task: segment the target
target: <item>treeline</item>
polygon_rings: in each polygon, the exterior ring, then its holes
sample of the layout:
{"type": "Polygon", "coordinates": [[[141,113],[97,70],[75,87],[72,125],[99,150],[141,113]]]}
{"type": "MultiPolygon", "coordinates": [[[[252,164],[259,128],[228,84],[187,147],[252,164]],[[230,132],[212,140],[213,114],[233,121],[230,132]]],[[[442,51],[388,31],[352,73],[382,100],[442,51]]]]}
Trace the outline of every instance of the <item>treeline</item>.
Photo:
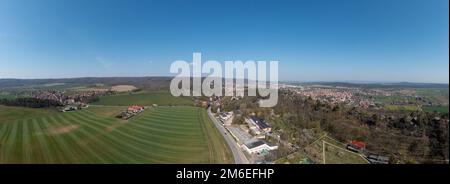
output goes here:
{"type": "MultiPolygon", "coordinates": [[[[239,109],[245,116],[254,115],[270,121],[276,130],[282,129],[281,134],[281,138],[297,145],[301,148],[309,144],[325,131],[335,138],[342,142],[347,143],[352,140],[360,140],[366,142],[367,150],[372,153],[390,156],[395,162],[406,163],[434,163],[438,160],[448,160],[449,156],[449,117],[448,113],[433,113],[418,111],[404,111],[370,110],[342,105],[334,105],[298,95],[294,92],[280,89],[279,93],[278,104],[272,108],[259,108],[257,103],[258,99],[254,97],[247,97],[237,100],[232,100],[224,97],[220,109],[227,111],[239,109]]],[[[236,123],[242,122],[242,119],[236,119],[236,123]]]]}
{"type": "Polygon", "coordinates": [[[77,102],[88,103],[92,103],[96,102],[100,100],[100,97],[98,96],[84,96],[82,97],[78,97],[74,98],[74,101],[77,102]]]}
{"type": "Polygon", "coordinates": [[[28,98],[16,98],[14,99],[0,99],[0,103],[1,105],[12,106],[26,107],[33,108],[54,107],[56,107],[64,105],[58,101],[48,99],[28,98]]]}
{"type": "Polygon", "coordinates": [[[449,131],[448,113],[431,113],[419,111],[405,111],[369,110],[341,105],[334,105],[314,100],[310,98],[300,96],[288,91],[281,91],[279,97],[279,101],[277,105],[274,109],[275,113],[279,115],[282,123],[296,127],[297,132],[292,133],[296,140],[300,141],[303,135],[297,130],[311,129],[322,130],[331,133],[332,136],[343,142],[347,142],[351,140],[361,140],[366,142],[367,150],[374,153],[388,155],[395,159],[396,161],[404,163],[420,163],[433,162],[436,160],[447,160],[449,157],[449,146],[448,129],[449,131]]]}

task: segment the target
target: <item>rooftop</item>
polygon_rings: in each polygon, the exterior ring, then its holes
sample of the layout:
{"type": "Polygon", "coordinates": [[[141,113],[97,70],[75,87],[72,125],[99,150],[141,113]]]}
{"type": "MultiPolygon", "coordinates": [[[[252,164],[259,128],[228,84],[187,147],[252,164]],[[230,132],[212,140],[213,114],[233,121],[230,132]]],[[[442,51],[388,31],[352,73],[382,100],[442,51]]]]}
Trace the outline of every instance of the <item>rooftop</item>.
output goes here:
{"type": "Polygon", "coordinates": [[[271,147],[274,146],[276,146],[272,144],[263,140],[258,140],[256,141],[250,141],[246,143],[245,144],[246,147],[250,149],[260,146],[265,144],[271,147]]]}
{"type": "Polygon", "coordinates": [[[261,128],[261,129],[270,128],[270,126],[265,120],[254,117],[250,118],[257,124],[257,126],[261,128]]]}

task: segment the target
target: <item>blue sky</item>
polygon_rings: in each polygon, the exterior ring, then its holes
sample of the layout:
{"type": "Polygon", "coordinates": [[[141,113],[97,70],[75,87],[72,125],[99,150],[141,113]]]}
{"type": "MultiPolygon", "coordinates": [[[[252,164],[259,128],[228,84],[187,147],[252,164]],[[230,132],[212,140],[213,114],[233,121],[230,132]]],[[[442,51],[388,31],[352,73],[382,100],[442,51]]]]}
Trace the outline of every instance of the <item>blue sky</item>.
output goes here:
{"type": "Polygon", "coordinates": [[[203,54],[203,61],[210,59],[221,61],[232,60],[279,60],[279,80],[314,81],[396,81],[448,83],[449,73],[449,39],[448,0],[316,0],[280,1],[250,0],[236,1],[232,0],[194,1],[181,0],[177,1],[109,0],[0,0],[0,78],[46,78],[100,76],[153,76],[170,75],[169,70],[170,64],[176,60],[192,60],[192,52],[199,52],[203,54]]]}

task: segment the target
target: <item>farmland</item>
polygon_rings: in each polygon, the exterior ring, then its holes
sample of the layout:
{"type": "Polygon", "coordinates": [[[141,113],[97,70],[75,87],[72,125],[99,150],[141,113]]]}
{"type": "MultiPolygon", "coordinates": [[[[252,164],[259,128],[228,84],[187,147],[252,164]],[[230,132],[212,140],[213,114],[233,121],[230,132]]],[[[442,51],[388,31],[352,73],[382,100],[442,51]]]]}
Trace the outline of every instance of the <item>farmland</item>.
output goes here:
{"type": "Polygon", "coordinates": [[[5,98],[6,99],[10,99],[15,98],[15,96],[8,92],[2,91],[0,91],[0,99],[5,98]]]}
{"type": "Polygon", "coordinates": [[[192,107],[163,107],[148,109],[138,116],[127,121],[114,118],[114,112],[119,112],[122,107],[90,107],[81,111],[62,113],[44,109],[28,109],[31,116],[25,116],[17,112],[26,109],[0,106],[2,114],[0,116],[0,163],[232,163],[232,157],[229,149],[222,138],[207,117],[204,109],[192,107]]]}
{"type": "Polygon", "coordinates": [[[193,105],[193,101],[189,98],[185,97],[176,97],[172,96],[169,92],[163,91],[142,91],[135,93],[123,93],[115,95],[105,96],[101,97],[99,101],[94,103],[94,105],[99,105],[120,106],[133,104],[138,105],[145,105],[143,106],[155,104],[162,105],[184,105],[188,106],[193,105]]]}
{"type": "Polygon", "coordinates": [[[439,112],[443,113],[447,112],[448,114],[449,110],[449,107],[447,106],[425,106],[423,107],[422,107],[424,111],[429,112],[439,112]]]}
{"type": "Polygon", "coordinates": [[[406,111],[417,111],[421,110],[421,108],[415,105],[388,105],[387,104],[386,109],[393,111],[401,111],[399,110],[406,111]]]}

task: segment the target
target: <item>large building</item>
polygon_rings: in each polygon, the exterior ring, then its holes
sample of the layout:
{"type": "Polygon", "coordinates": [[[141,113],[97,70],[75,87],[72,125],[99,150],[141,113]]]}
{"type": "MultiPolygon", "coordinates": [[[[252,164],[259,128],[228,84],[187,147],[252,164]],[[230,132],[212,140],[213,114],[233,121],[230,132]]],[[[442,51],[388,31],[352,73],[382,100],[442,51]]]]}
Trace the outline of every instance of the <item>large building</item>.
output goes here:
{"type": "Polygon", "coordinates": [[[240,145],[244,144],[244,143],[249,141],[252,137],[251,135],[240,127],[238,126],[233,126],[235,125],[231,126],[226,127],[226,128],[234,138],[236,141],[238,145],[240,145]]]}
{"type": "Polygon", "coordinates": [[[263,140],[258,140],[249,142],[243,144],[242,148],[250,154],[256,154],[264,152],[266,152],[278,149],[278,145],[274,145],[263,140]]]}
{"type": "Polygon", "coordinates": [[[265,120],[254,117],[249,118],[251,119],[246,119],[246,120],[250,125],[254,125],[255,126],[262,131],[266,132],[270,132],[272,129],[271,127],[265,120]]]}

